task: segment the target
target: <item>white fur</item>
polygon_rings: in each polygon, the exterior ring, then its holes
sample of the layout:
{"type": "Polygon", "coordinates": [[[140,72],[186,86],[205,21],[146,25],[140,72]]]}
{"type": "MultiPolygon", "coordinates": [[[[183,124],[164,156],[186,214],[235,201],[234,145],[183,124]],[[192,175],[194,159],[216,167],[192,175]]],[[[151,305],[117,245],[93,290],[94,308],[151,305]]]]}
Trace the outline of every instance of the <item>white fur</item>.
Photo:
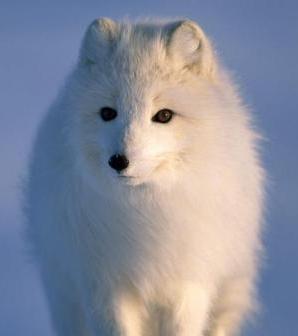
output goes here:
{"type": "Polygon", "coordinates": [[[169,22],[117,23],[107,19],[98,19],[90,25],[83,41],[79,61],[58,98],[49,111],[39,130],[32,156],[26,193],[28,226],[28,238],[39,267],[57,334],[65,336],[117,335],[122,336],[203,336],[230,336],[238,333],[242,322],[255,307],[255,285],[261,247],[260,241],[263,189],[263,173],[256,148],[258,137],[252,128],[249,116],[222,66],[218,63],[210,43],[200,28],[191,21],[169,22]],[[120,177],[107,163],[113,154],[124,152],[130,160],[129,166],[120,177]],[[152,116],[164,107],[176,112],[170,124],[162,124],[151,121],[152,116]],[[104,122],[97,112],[104,106],[109,106],[118,110],[118,116],[114,121],[104,122]]]}

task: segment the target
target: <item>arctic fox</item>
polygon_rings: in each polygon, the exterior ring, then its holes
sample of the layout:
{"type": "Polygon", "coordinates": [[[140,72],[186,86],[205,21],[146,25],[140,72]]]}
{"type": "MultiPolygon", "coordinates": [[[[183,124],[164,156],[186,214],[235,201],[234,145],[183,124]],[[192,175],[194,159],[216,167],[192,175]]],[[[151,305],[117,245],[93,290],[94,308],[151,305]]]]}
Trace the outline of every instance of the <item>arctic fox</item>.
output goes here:
{"type": "Polygon", "coordinates": [[[99,18],[90,25],[84,37],[78,61],[61,92],[41,124],[32,154],[26,191],[27,233],[41,276],[49,304],[53,323],[59,336],[93,336],[106,335],[129,336],[229,336],[238,334],[244,322],[256,306],[256,281],[262,245],[260,235],[262,218],[264,175],[257,148],[259,136],[252,126],[250,115],[244,106],[226,72],[218,61],[210,42],[200,27],[192,21],[186,20],[172,22],[148,21],[134,23],[113,21],[106,18],[99,18]]]}

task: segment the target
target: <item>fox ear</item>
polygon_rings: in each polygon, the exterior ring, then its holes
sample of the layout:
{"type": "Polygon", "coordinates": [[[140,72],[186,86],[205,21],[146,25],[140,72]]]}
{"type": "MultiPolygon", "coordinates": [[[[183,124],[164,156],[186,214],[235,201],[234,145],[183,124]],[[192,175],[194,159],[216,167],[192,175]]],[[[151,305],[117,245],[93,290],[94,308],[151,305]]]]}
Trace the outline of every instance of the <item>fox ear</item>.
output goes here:
{"type": "Polygon", "coordinates": [[[108,18],[100,18],[93,21],[89,26],[84,36],[81,48],[80,56],[80,60],[82,64],[91,65],[96,64],[98,60],[102,58],[110,49],[117,35],[118,30],[118,26],[115,22],[108,18]]]}
{"type": "Polygon", "coordinates": [[[215,67],[216,63],[212,48],[210,43],[201,28],[195,23],[189,20],[172,23],[169,30],[168,49],[169,56],[182,66],[194,70],[207,77],[214,77],[215,73],[215,67]]]}

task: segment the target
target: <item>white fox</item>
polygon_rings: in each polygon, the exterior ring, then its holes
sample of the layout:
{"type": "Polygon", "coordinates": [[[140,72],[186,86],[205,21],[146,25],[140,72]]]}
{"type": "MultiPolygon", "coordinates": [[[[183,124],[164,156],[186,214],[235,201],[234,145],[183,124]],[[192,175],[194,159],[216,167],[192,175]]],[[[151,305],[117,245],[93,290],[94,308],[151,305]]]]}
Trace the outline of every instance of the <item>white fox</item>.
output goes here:
{"type": "Polygon", "coordinates": [[[257,306],[256,293],[256,281],[262,248],[260,235],[262,219],[264,174],[257,149],[259,136],[252,126],[249,113],[244,106],[226,72],[217,59],[211,44],[200,27],[192,21],[158,22],[146,21],[137,23],[117,22],[102,17],[90,25],[83,40],[79,60],[58,97],[41,124],[32,154],[26,191],[26,209],[28,238],[39,269],[49,303],[53,323],[59,336],[97,336],[102,335],[131,336],[229,336],[238,334],[243,323],[257,306]]]}

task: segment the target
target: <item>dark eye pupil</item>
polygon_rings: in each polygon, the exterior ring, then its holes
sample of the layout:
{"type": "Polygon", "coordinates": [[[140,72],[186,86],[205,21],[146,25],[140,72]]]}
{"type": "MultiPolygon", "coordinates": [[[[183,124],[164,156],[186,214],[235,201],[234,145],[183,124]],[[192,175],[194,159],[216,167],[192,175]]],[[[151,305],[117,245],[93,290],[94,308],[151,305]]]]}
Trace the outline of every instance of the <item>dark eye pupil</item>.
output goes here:
{"type": "Polygon", "coordinates": [[[167,109],[162,109],[153,116],[152,121],[162,123],[167,123],[172,119],[173,113],[171,110],[167,109]]]}
{"type": "Polygon", "coordinates": [[[109,121],[115,119],[117,115],[117,111],[115,109],[108,107],[104,107],[102,108],[101,108],[100,112],[101,118],[105,121],[109,121]]]}

